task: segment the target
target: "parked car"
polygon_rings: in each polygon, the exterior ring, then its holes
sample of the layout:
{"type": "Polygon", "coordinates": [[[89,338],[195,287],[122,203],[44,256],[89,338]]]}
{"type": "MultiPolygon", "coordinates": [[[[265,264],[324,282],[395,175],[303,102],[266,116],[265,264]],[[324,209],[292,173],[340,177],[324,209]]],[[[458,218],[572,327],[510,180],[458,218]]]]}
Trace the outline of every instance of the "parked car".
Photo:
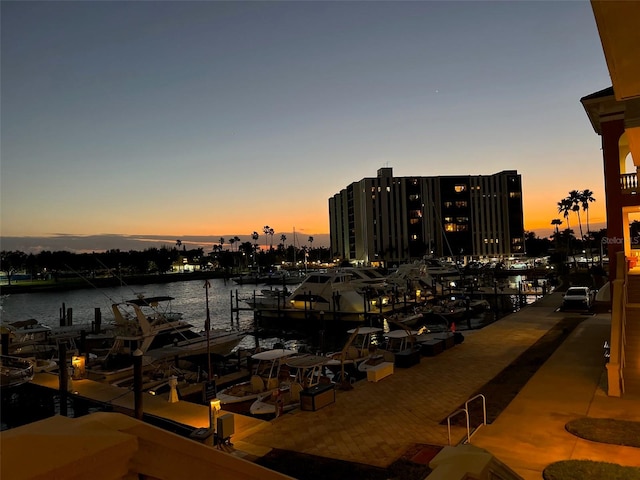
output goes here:
{"type": "Polygon", "coordinates": [[[592,308],[594,297],[594,292],[589,287],[577,286],[569,287],[563,296],[563,300],[560,309],[562,311],[573,310],[588,311],[592,308]]]}

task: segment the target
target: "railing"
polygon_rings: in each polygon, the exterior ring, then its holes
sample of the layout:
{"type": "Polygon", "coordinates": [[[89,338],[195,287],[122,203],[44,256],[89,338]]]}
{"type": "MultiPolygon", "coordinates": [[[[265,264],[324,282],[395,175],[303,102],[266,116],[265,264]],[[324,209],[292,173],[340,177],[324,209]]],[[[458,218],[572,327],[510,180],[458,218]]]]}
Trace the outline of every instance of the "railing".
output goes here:
{"type": "Polygon", "coordinates": [[[638,192],[638,180],[637,173],[626,173],[620,175],[620,179],[621,189],[623,193],[629,193],[638,192]]]}
{"type": "Polygon", "coordinates": [[[464,443],[470,443],[470,439],[472,435],[479,427],[486,424],[486,399],[483,394],[479,394],[465,401],[465,407],[454,412],[447,418],[448,432],[448,445],[451,446],[451,419],[461,413],[465,413],[467,434],[464,443]],[[482,399],[483,413],[483,423],[476,428],[475,428],[473,433],[471,432],[470,428],[469,411],[469,403],[476,399],[480,398],[482,399]]]}

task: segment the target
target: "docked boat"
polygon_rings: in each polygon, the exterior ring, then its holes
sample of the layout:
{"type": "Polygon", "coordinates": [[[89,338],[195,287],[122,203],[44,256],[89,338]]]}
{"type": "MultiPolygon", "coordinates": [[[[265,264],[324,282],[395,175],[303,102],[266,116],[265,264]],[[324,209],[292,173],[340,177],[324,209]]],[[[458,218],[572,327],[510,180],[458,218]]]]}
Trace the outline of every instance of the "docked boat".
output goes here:
{"type": "Polygon", "coordinates": [[[32,381],[34,374],[34,367],[33,362],[27,359],[5,355],[0,355],[0,387],[5,388],[14,387],[32,381]]]}
{"type": "Polygon", "coordinates": [[[326,367],[334,372],[336,383],[346,380],[356,374],[361,363],[366,362],[373,355],[377,353],[378,345],[382,338],[383,328],[364,326],[348,330],[349,337],[341,351],[327,354],[328,360],[326,367]]]}
{"type": "Polygon", "coordinates": [[[249,381],[243,382],[224,389],[217,393],[217,397],[220,401],[223,408],[227,408],[231,405],[237,405],[255,401],[258,397],[279,388],[281,381],[290,381],[289,370],[284,362],[291,357],[297,354],[295,350],[281,349],[274,349],[257,353],[251,356],[253,373],[249,381]]]}
{"type": "Polygon", "coordinates": [[[300,285],[294,289],[283,304],[275,308],[271,307],[256,307],[261,318],[283,318],[297,320],[336,320],[363,323],[366,318],[367,314],[378,314],[392,309],[388,297],[363,288],[361,283],[353,281],[353,273],[337,270],[310,273],[300,285]]]}
{"type": "Polygon", "coordinates": [[[315,386],[324,381],[330,382],[323,372],[325,366],[329,360],[326,356],[321,356],[308,354],[293,357],[287,360],[286,365],[292,370],[292,379],[288,382],[284,382],[276,389],[258,396],[257,400],[250,406],[250,413],[257,416],[272,415],[277,415],[288,412],[297,408],[300,406],[300,395],[304,389],[315,386]]]}
{"type": "Polygon", "coordinates": [[[64,342],[70,350],[77,349],[76,345],[81,340],[88,342],[106,341],[110,344],[113,339],[113,326],[105,325],[101,332],[94,333],[94,325],[81,324],[53,327],[40,323],[35,318],[2,324],[2,332],[8,334],[8,352],[3,352],[13,356],[43,358],[51,358],[57,355],[60,343],[64,342]]]}
{"type": "Polygon", "coordinates": [[[262,283],[269,285],[295,285],[299,284],[303,282],[307,275],[306,273],[295,270],[292,271],[280,269],[265,275],[262,278],[262,283]]]}
{"type": "Polygon", "coordinates": [[[182,314],[171,309],[172,297],[167,296],[149,297],[141,297],[112,305],[116,328],[114,342],[107,354],[96,364],[90,365],[87,369],[90,378],[110,382],[132,374],[132,353],[138,351],[143,355],[143,365],[148,365],[164,361],[172,361],[177,358],[204,356],[211,354],[223,356],[228,355],[241,341],[247,334],[247,332],[236,330],[213,329],[206,332],[196,332],[192,325],[182,319],[182,314]]]}

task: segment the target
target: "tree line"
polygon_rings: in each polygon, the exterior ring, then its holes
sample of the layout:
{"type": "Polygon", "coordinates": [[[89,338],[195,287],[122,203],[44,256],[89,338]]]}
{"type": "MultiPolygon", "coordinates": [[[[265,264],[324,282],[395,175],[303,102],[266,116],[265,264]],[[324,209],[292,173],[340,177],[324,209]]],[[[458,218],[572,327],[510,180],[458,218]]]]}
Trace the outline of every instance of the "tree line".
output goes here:
{"type": "Polygon", "coordinates": [[[274,247],[273,240],[274,230],[266,225],[263,230],[265,237],[264,250],[259,243],[259,234],[254,231],[251,235],[251,241],[243,241],[237,236],[226,241],[222,236],[208,253],[202,247],[190,249],[179,239],[172,246],[164,245],[159,248],[148,248],[141,251],[112,249],[104,252],[78,253],[67,251],[50,251],[44,250],[38,253],[29,253],[4,250],[0,252],[0,271],[6,275],[9,285],[14,274],[24,272],[34,278],[47,278],[56,280],[63,277],[84,276],[88,278],[99,276],[118,276],[156,274],[162,274],[173,271],[184,271],[185,265],[195,266],[201,270],[222,271],[231,274],[249,268],[268,272],[274,265],[285,265],[295,268],[295,264],[330,262],[331,258],[329,249],[322,247],[312,247],[314,237],[308,236],[308,245],[299,246],[292,244],[286,245],[286,235],[280,235],[281,243],[274,247]]]}

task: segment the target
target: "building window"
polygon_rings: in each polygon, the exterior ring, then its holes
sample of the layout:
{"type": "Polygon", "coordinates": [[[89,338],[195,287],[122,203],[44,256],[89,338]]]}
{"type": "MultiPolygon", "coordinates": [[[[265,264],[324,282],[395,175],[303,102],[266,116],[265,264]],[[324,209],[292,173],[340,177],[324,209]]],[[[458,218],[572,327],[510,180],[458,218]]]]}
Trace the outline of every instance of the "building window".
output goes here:
{"type": "Polygon", "coordinates": [[[445,223],[452,223],[453,221],[453,217],[445,217],[444,219],[445,223]]]}
{"type": "Polygon", "coordinates": [[[521,197],[521,193],[519,192],[509,192],[509,197],[512,198],[519,198],[521,197]]]}
{"type": "Polygon", "coordinates": [[[456,201],[455,204],[456,207],[459,208],[466,208],[468,204],[467,201],[456,201]]]}
{"type": "Polygon", "coordinates": [[[466,191],[467,187],[467,186],[463,184],[459,184],[454,186],[454,191],[457,193],[461,193],[466,191]]]}
{"type": "Polygon", "coordinates": [[[419,196],[418,194],[413,194],[409,195],[409,200],[412,201],[418,201],[420,197],[419,196]]]}
{"type": "Polygon", "coordinates": [[[456,217],[456,222],[461,223],[467,223],[469,220],[469,218],[467,217],[456,217]]]}
{"type": "Polygon", "coordinates": [[[454,223],[445,223],[444,227],[446,232],[452,232],[456,231],[456,229],[457,225],[454,223]]]}
{"type": "Polygon", "coordinates": [[[453,202],[449,201],[445,201],[443,204],[444,207],[447,208],[451,208],[453,206],[453,202]]]}
{"type": "Polygon", "coordinates": [[[460,225],[457,225],[456,227],[456,231],[466,231],[468,230],[468,226],[464,224],[460,225]]]}

